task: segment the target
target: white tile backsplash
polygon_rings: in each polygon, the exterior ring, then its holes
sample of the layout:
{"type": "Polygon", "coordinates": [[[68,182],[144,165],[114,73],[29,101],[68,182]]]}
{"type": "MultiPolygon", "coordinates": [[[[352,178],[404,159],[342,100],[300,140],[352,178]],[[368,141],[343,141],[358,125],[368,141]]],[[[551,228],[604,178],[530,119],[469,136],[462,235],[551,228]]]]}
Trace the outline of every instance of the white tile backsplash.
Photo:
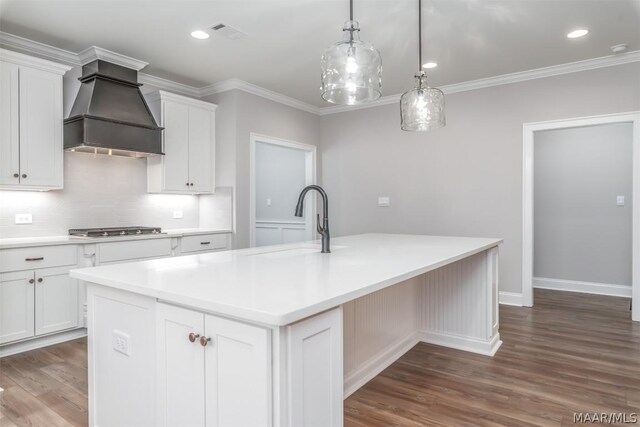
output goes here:
{"type": "Polygon", "coordinates": [[[157,226],[164,228],[199,228],[199,196],[148,194],[146,190],[146,159],[103,156],[95,156],[91,154],[65,152],[64,190],[44,192],[0,191],[0,238],[66,235],[69,228],[78,228],[108,226],[130,226],[134,225],[157,226]],[[32,213],[34,223],[26,225],[15,225],[15,213],[32,213]],[[172,219],[174,210],[183,210],[183,219],[172,219]]]}

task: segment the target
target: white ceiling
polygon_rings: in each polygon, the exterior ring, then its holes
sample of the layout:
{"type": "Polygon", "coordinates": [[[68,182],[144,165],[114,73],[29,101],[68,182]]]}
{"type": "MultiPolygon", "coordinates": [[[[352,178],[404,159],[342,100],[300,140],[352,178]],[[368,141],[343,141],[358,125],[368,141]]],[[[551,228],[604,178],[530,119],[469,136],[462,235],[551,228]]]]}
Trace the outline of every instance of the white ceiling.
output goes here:
{"type": "MultiPolygon", "coordinates": [[[[0,30],[77,53],[93,45],[149,62],[145,73],[199,87],[231,78],[237,78],[318,106],[329,106],[319,96],[319,59],[324,49],[341,38],[342,23],[348,18],[348,0],[109,0],[0,0],[0,30]],[[221,21],[248,33],[244,39],[230,40],[214,35],[208,40],[195,40],[188,35],[193,29],[203,29],[221,21]]],[[[439,67],[428,72],[431,84],[438,86],[609,55],[612,44],[629,43],[629,51],[640,50],[640,0],[423,0],[423,59],[438,61],[439,67]],[[580,26],[592,30],[586,38],[569,40],[565,33],[580,26]]],[[[402,93],[411,87],[417,66],[417,0],[355,0],[355,19],[360,21],[362,39],[371,42],[380,50],[383,61],[383,95],[402,93]]]]}

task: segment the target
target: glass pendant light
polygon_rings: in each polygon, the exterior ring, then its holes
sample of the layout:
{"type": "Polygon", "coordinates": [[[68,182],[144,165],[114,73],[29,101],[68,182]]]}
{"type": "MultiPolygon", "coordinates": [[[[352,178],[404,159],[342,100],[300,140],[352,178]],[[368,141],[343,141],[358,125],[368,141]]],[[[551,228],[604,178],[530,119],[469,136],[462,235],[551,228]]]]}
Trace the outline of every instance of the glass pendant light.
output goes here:
{"type": "Polygon", "coordinates": [[[330,103],[346,105],[354,105],[376,100],[381,96],[381,75],[382,69],[380,53],[374,46],[359,39],[359,23],[353,20],[353,0],[350,0],[350,20],[345,22],[343,30],[343,40],[327,48],[321,59],[322,74],[321,97],[330,103]]]}
{"type": "Polygon", "coordinates": [[[404,93],[401,97],[400,103],[401,113],[401,129],[407,131],[425,131],[440,128],[446,126],[444,93],[440,89],[428,87],[426,75],[422,69],[421,22],[421,6],[422,0],[419,0],[419,32],[419,72],[414,76],[417,80],[417,85],[412,89],[404,93]]]}

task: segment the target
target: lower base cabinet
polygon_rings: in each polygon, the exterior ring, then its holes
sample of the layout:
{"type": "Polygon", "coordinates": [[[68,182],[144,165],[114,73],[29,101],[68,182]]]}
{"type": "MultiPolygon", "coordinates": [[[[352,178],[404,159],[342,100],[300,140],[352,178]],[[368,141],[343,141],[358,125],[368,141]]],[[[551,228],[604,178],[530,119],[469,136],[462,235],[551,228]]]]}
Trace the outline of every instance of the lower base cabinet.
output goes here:
{"type": "Polygon", "coordinates": [[[272,417],[271,366],[271,330],[166,304],[158,303],[156,314],[157,318],[158,390],[159,426],[174,426],[179,425],[216,427],[220,426],[270,426],[272,417]]]}

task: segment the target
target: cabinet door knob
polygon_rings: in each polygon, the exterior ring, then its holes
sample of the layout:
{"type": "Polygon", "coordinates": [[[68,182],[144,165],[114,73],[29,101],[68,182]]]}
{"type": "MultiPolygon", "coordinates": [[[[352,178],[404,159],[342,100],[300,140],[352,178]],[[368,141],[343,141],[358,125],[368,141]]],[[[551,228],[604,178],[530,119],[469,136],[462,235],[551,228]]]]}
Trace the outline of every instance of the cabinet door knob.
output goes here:
{"type": "Polygon", "coordinates": [[[191,185],[187,182],[186,185],[187,186],[191,185]]]}
{"type": "Polygon", "coordinates": [[[18,178],[19,176],[19,174],[18,173],[14,173],[13,176],[14,178],[18,178]]]}
{"type": "Polygon", "coordinates": [[[211,340],[211,338],[208,338],[204,336],[203,336],[201,337],[200,338],[200,344],[204,347],[206,347],[211,340]]]}
{"type": "Polygon", "coordinates": [[[193,343],[193,342],[197,341],[195,340],[201,336],[192,332],[191,332],[188,336],[189,341],[193,343]]]}
{"type": "Polygon", "coordinates": [[[34,283],[34,279],[29,279],[29,283],[32,284],[34,283]]]}
{"type": "Polygon", "coordinates": [[[190,182],[190,186],[193,186],[195,184],[191,183],[190,182]]]}
{"type": "Polygon", "coordinates": [[[27,178],[27,174],[22,174],[22,178],[27,178]]]}
{"type": "Polygon", "coordinates": [[[43,279],[42,278],[38,278],[37,281],[38,283],[42,283],[43,281],[43,279]]]}

